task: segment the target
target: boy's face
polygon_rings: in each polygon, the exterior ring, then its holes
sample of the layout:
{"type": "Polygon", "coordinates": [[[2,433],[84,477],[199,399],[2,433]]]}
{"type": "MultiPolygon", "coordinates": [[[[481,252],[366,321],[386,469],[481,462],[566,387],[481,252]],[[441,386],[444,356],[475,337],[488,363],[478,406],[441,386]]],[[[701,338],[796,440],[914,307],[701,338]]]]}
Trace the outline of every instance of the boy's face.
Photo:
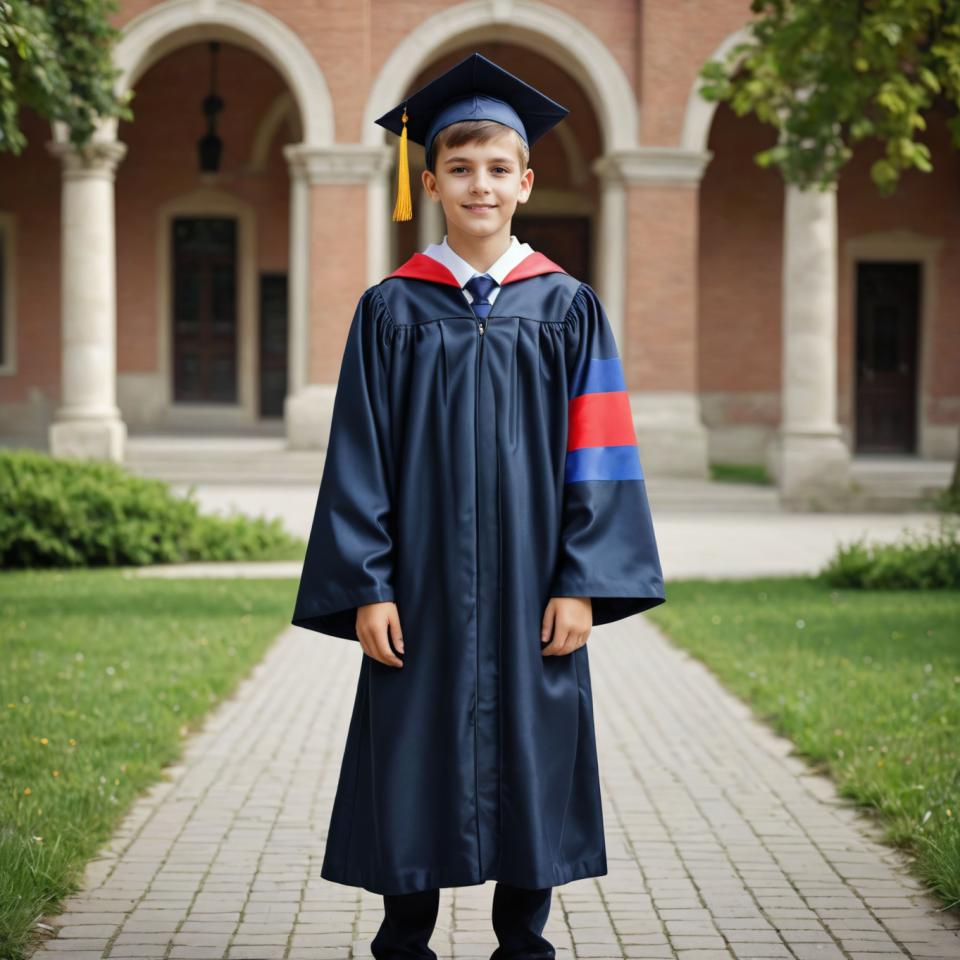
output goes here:
{"type": "Polygon", "coordinates": [[[506,128],[502,134],[483,143],[473,142],[458,146],[441,148],[435,164],[435,173],[425,169],[421,180],[431,198],[441,203],[445,214],[448,232],[454,234],[460,232],[479,238],[509,229],[517,204],[526,202],[531,192],[534,174],[531,168],[521,169],[518,145],[513,131],[506,128]]]}

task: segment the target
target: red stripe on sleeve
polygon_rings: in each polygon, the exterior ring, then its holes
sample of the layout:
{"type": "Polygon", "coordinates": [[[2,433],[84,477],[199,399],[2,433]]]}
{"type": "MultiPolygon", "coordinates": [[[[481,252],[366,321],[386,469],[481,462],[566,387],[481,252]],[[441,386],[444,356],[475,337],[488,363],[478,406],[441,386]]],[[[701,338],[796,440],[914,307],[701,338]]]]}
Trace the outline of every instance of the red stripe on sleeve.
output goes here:
{"type": "Polygon", "coordinates": [[[627,391],[614,391],[583,394],[571,399],[569,403],[568,444],[567,449],[572,450],[584,447],[609,446],[636,444],[636,436],[627,391]]]}

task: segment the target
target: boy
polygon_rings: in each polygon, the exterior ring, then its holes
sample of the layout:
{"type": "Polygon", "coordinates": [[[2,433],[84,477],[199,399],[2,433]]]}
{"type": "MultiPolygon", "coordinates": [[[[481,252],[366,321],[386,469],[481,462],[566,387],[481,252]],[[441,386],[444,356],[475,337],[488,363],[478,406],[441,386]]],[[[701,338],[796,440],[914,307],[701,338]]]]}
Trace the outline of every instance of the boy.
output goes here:
{"type": "Polygon", "coordinates": [[[511,234],[511,217],[533,188],[528,146],[565,116],[568,111],[476,52],[375,121],[402,136],[397,219],[410,219],[405,150],[408,136],[427,150],[423,186],[446,214],[447,235],[362,294],[348,334],[334,406],[327,455],[292,623],[359,642],[364,654],[320,876],[383,894],[385,916],[371,947],[377,960],[437,956],[427,945],[438,913],[439,888],[495,881],[492,921],[499,945],[491,960],[540,960],[556,956],[543,934],[553,885],[607,873],[587,649],[589,629],[665,602],[663,580],[620,360],[606,316],[594,291],[511,234]]]}

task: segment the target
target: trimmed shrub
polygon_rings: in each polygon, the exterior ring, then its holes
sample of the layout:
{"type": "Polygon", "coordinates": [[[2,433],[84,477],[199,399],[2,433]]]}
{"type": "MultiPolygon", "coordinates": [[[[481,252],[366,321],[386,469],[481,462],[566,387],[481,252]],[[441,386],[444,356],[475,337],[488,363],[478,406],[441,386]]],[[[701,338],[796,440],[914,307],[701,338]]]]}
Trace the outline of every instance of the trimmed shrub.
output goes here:
{"type": "Polygon", "coordinates": [[[846,545],[841,545],[818,576],[832,586],[880,589],[915,589],[919,590],[960,588],[960,518],[947,514],[941,514],[938,530],[932,531],[904,531],[896,542],[867,545],[862,537],[846,545]]]}
{"type": "Polygon", "coordinates": [[[204,560],[251,560],[293,557],[304,544],[287,533],[279,520],[201,514],[192,489],[186,497],[177,496],[164,481],[133,476],[116,463],[56,458],[34,450],[0,451],[0,563],[4,567],[64,567],[136,565],[204,560]]]}

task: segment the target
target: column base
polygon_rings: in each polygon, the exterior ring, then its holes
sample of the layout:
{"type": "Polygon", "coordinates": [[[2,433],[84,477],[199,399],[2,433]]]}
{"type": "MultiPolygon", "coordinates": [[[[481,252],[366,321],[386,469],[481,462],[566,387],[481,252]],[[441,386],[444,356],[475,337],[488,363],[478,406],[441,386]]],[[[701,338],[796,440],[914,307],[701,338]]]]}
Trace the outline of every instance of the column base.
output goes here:
{"type": "Polygon", "coordinates": [[[285,400],[284,417],[288,449],[325,450],[328,442],[337,384],[310,384],[301,389],[298,393],[287,396],[285,400]]]}
{"type": "Polygon", "coordinates": [[[122,463],[124,459],[127,434],[126,425],[123,420],[112,418],[70,419],[57,421],[50,425],[48,439],[50,452],[53,456],[86,459],[104,460],[122,463]]]}
{"type": "Polygon", "coordinates": [[[768,448],[768,468],[777,480],[781,504],[785,509],[798,511],[839,512],[848,509],[855,492],[850,479],[851,454],[837,432],[817,432],[803,433],[791,432],[778,434],[768,448]]]}
{"type": "Polygon", "coordinates": [[[646,477],[687,477],[701,479],[709,479],[708,432],[700,417],[700,402],[697,393],[659,392],[631,392],[630,398],[641,463],[646,477]]]}

